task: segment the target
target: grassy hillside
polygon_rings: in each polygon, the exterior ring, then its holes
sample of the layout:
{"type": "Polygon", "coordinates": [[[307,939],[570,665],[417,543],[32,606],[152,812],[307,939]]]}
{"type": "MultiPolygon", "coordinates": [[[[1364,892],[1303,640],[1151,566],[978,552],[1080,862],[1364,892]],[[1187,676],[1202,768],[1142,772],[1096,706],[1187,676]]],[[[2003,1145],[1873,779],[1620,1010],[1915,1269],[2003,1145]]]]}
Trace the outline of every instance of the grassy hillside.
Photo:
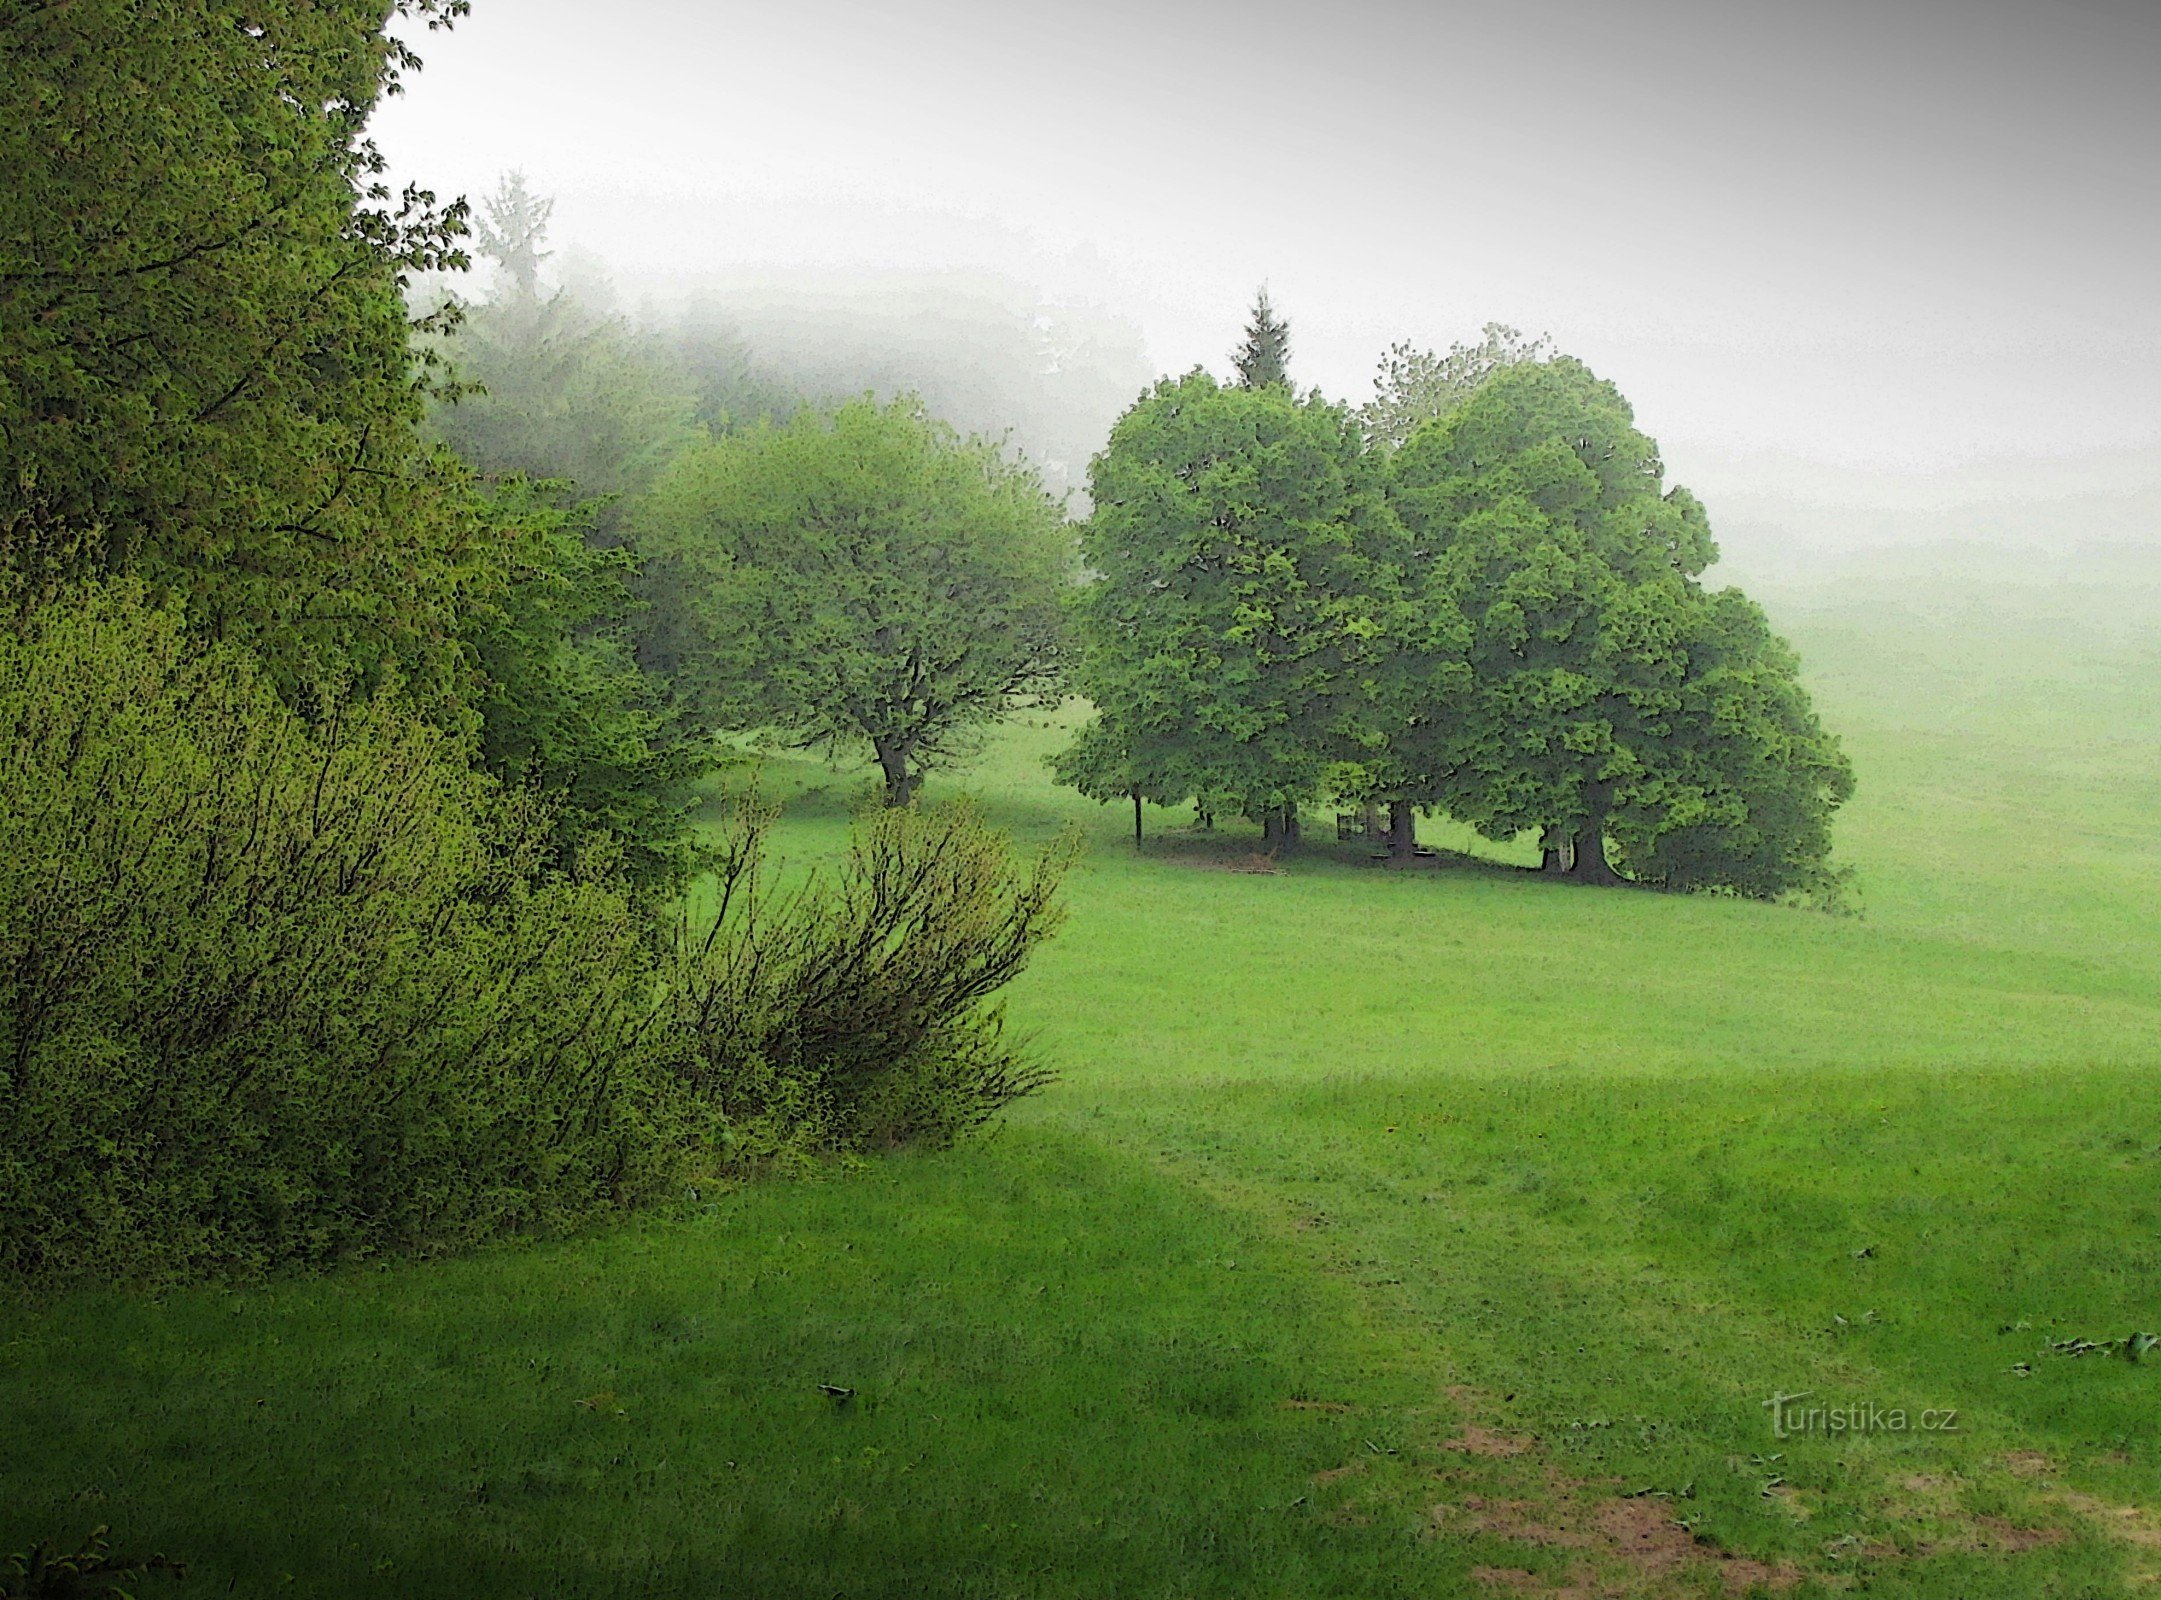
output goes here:
{"type": "MultiPolygon", "coordinates": [[[[1051,788],[1041,767],[1059,718],[1014,726],[955,780],[1022,836],[1086,829],[1069,928],[1012,995],[1012,1014],[1065,1076],[985,1145],[714,1197],[596,1236],[268,1286],[12,1307],[0,1352],[0,1552],[110,1522],[118,1545],[185,1557],[212,1593],[852,1596],[1653,1594],[2122,1595],[2161,1572],[2161,1358],[2051,1348],[2161,1330],[2161,993],[2154,952],[2161,921],[2161,567],[2123,558],[2080,576],[1879,568],[1764,592],[1855,759],[1863,786],[1839,833],[1866,914],[1856,918],[1548,884],[1512,869],[1528,852],[1400,873],[1325,843],[1277,874],[1226,870],[1252,842],[1194,839],[1167,813],[1136,852],[1128,816],[1051,788]],[[1879,1429],[1775,1436],[1767,1398],[1801,1394],[1789,1409],[1874,1407],[1879,1429]]],[[[834,851],[868,777],[782,757],[765,774],[797,862],[834,851]]]]}

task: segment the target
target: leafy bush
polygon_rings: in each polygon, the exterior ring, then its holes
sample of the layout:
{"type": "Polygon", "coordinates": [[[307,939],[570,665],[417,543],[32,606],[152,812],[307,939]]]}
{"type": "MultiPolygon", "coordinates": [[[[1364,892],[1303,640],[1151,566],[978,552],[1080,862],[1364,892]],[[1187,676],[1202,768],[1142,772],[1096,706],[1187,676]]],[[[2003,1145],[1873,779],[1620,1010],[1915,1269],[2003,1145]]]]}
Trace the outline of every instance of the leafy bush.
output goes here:
{"type": "Polygon", "coordinates": [[[740,1158],[755,1160],[815,1149],[853,1151],[915,1143],[944,1144],[979,1128],[1008,1104],[1051,1080],[1005,1032],[1002,1009],[991,999],[1063,920],[1057,889],[1075,849],[1070,835],[1025,865],[970,806],[893,809],[863,819],[836,883],[813,877],[786,891],[769,885],[763,847],[769,813],[745,805],[720,857],[717,912],[701,936],[682,938],[668,994],[681,1079],[725,1118],[740,1158]]]}
{"type": "Polygon", "coordinates": [[[668,1180],[683,1138],[682,1095],[660,1075],[651,1047],[654,973],[647,939],[607,874],[542,871],[549,821],[472,770],[465,751],[389,693],[359,704],[327,696],[312,724],[285,706],[249,656],[191,649],[177,617],[126,593],[92,591],[0,634],[0,1148],[0,1269],[41,1277],[153,1275],[328,1259],[349,1252],[459,1240],[631,1199],[668,1180]]]}

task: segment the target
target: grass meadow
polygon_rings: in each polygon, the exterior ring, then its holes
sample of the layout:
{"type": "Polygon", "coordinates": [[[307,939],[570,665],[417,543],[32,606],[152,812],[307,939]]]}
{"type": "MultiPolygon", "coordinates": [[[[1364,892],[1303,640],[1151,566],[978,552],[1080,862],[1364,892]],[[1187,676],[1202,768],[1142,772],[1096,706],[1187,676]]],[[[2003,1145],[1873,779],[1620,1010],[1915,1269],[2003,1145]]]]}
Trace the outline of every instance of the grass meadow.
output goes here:
{"type": "MultiPolygon", "coordinates": [[[[1151,811],[1137,851],[1129,815],[1053,788],[1043,767],[1068,718],[1022,717],[931,794],[966,792],[1025,840],[1084,829],[1067,928],[1010,994],[1010,1015],[1063,1076],[982,1143],[704,1196],[624,1226],[453,1258],[151,1297],[109,1291],[0,1307],[0,1553],[109,1524],[116,1549],[180,1557],[204,1594],[603,1596],[2133,1596],[2161,1577],[2161,1350],[2130,1360],[2161,1319],[2161,566],[2098,552],[2053,572],[1911,558],[1753,589],[1802,652],[1825,720],[1845,736],[1862,784],[1839,826],[1858,916],[1543,883],[1506,847],[1394,872],[1327,838],[1273,872],[1237,871],[1256,839],[1151,811]]],[[[761,776],[793,863],[835,852],[870,775],[780,754],[761,776]]],[[[1424,823],[1429,842],[1472,852],[1458,830],[1424,823]]]]}

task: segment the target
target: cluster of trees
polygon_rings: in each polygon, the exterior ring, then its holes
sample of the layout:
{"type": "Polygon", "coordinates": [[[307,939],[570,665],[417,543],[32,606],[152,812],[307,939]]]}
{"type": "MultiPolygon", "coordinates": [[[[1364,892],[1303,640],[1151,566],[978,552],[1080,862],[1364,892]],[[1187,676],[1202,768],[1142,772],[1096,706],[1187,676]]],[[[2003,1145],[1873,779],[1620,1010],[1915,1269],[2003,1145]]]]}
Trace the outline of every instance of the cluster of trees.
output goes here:
{"type": "MultiPolygon", "coordinates": [[[[1002,1033],[992,997],[1057,923],[1060,851],[1026,863],[968,811],[900,809],[865,824],[850,859],[826,880],[781,891],[762,869],[763,817],[744,806],[717,839],[689,827],[716,719],[771,715],[787,680],[726,681],[741,629],[826,627],[825,598],[736,575],[682,618],[663,613],[631,513],[666,473],[743,458],[697,484],[730,486],[746,537],[796,510],[780,491],[807,441],[837,440],[855,466],[808,479],[835,516],[972,494],[960,523],[920,517],[924,549],[951,542],[954,584],[1057,522],[1027,479],[903,405],[744,424],[783,409],[740,348],[709,327],[660,351],[602,308],[544,285],[546,205],[513,182],[478,220],[416,188],[392,194],[365,131],[371,108],[418,64],[399,37],[454,22],[464,0],[267,0],[253,8],[83,0],[0,17],[0,924],[0,1271],[39,1276],[163,1276],[438,1244],[653,1198],[702,1171],[962,1134],[1040,1078],[1002,1033]],[[498,264],[498,291],[481,305],[429,295],[477,244],[498,264]],[[656,668],[684,646],[662,626],[699,626],[704,676],[682,689],[656,668]]],[[[975,702],[974,663],[929,657],[893,700],[975,702]]],[[[828,557],[865,560],[836,521],[828,557]]]]}
{"type": "Polygon", "coordinates": [[[1410,849],[1416,809],[1443,811],[1499,841],[1536,833],[1549,871],[1761,896],[1835,896],[1828,821],[1853,786],[1849,765],[1812,710],[1792,655],[1745,596],[1699,582],[1717,554],[1702,507],[1683,487],[1666,488],[1659,454],[1618,392],[1580,363],[1502,327],[1441,357],[1398,347],[1384,365],[1375,402],[1357,413],[1289,384],[1287,330],[1262,296],[1229,387],[1200,372],[1161,382],[1119,422],[1091,477],[1094,510],[1081,539],[1093,580],[1077,595],[1073,683],[1098,716],[1057,763],[1061,776],[1097,799],[1123,796],[1257,818],[1271,843],[1296,839],[1300,808],[1325,795],[1390,808],[1392,844],[1410,849]]]}

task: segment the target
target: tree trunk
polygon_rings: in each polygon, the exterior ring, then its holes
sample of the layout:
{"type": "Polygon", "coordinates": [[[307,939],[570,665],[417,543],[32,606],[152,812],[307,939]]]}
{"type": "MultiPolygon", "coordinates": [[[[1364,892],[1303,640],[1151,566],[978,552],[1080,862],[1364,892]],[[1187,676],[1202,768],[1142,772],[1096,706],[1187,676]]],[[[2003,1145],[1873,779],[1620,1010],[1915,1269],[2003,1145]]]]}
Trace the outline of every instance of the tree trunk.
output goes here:
{"type": "Polygon", "coordinates": [[[1214,817],[1212,811],[1196,804],[1196,827],[1199,831],[1212,832],[1214,828],[1214,817]]]}
{"type": "Polygon", "coordinates": [[[1549,824],[1543,831],[1541,849],[1541,872],[1551,875],[1567,874],[1572,865],[1571,840],[1557,824],[1549,824]]]}
{"type": "Polygon", "coordinates": [[[1133,824],[1134,838],[1137,848],[1143,841],[1142,798],[1138,792],[1134,792],[1131,797],[1133,802],[1133,824]]]}
{"type": "Polygon", "coordinates": [[[875,740],[874,748],[884,779],[884,805],[890,808],[904,807],[912,801],[920,776],[909,771],[907,761],[909,749],[896,741],[875,740]]]}
{"type": "Polygon", "coordinates": [[[1296,805],[1267,806],[1262,813],[1263,844],[1271,849],[1288,849],[1296,847],[1300,838],[1298,813],[1296,805]]]}
{"type": "Polygon", "coordinates": [[[1405,858],[1414,854],[1416,845],[1415,810],[1408,800],[1396,799],[1389,802],[1389,818],[1385,837],[1391,857],[1405,858]]]}
{"type": "Polygon", "coordinates": [[[1603,827],[1605,816],[1604,796],[1594,795],[1590,799],[1590,814],[1585,824],[1577,830],[1574,840],[1571,874],[1576,881],[1589,884],[1612,885],[1622,881],[1609,863],[1606,853],[1603,827]]]}

